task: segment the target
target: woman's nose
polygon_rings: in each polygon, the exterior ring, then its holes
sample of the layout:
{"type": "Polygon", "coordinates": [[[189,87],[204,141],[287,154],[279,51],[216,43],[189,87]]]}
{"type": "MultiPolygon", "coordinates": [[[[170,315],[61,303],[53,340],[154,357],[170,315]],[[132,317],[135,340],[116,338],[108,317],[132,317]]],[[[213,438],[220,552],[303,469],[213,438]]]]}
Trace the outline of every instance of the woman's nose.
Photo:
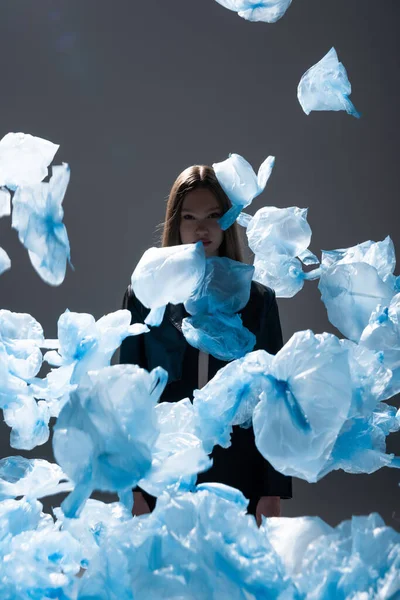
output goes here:
{"type": "Polygon", "coordinates": [[[199,232],[207,232],[208,230],[206,222],[202,221],[198,221],[196,228],[196,231],[199,232]]]}

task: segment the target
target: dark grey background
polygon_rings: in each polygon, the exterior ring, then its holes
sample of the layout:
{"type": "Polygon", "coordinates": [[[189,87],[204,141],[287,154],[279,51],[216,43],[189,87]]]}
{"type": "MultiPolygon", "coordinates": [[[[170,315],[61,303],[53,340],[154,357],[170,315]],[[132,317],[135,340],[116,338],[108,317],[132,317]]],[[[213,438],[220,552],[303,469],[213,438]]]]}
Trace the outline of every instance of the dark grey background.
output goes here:
{"type": "MultiPolygon", "coordinates": [[[[54,162],[69,161],[72,174],[64,205],[75,273],[70,270],[60,288],[50,288],[37,276],[7,217],[0,220],[0,243],[13,259],[12,269],[0,278],[0,307],[30,313],[41,322],[48,337],[55,337],[57,318],[66,309],[91,313],[97,318],[118,308],[131,273],[143,250],[157,242],[156,225],[162,221],[168,191],[178,173],[191,164],[223,161],[231,151],[244,155],[256,169],[268,154],[276,155],[276,166],[265,193],[254,202],[251,213],[264,205],[309,207],[309,221],[313,230],[312,251],[345,247],[370,239],[379,240],[390,234],[399,249],[398,151],[400,70],[399,65],[399,1],[390,0],[295,0],[284,18],[276,24],[249,23],[210,0],[3,0],[0,9],[0,137],[12,130],[39,135],[62,145],[54,162]],[[297,102],[296,91],[301,75],[334,45],[346,68],[353,86],[352,100],[363,116],[359,121],[343,113],[313,113],[307,118],[297,102]]],[[[294,481],[294,499],[284,503],[284,515],[319,515],[332,525],[352,515],[378,511],[390,525],[400,529],[399,472],[387,468],[367,477],[333,473],[317,484],[294,481]]],[[[329,323],[314,281],[293,299],[279,301],[285,340],[300,329],[336,332],[329,323]]],[[[8,447],[8,429],[1,425],[1,457],[16,452],[8,447]]],[[[388,450],[400,454],[400,434],[388,439],[388,450]]],[[[30,455],[51,457],[49,443],[30,455]]]]}

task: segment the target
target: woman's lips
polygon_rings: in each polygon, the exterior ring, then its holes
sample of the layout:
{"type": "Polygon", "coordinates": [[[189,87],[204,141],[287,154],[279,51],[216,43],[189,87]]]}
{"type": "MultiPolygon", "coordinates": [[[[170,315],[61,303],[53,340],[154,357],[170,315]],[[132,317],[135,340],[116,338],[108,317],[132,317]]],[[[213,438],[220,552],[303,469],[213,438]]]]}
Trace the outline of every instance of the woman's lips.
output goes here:
{"type": "Polygon", "coordinates": [[[211,244],[211,241],[209,240],[199,240],[204,244],[202,245],[207,246],[211,244]]]}

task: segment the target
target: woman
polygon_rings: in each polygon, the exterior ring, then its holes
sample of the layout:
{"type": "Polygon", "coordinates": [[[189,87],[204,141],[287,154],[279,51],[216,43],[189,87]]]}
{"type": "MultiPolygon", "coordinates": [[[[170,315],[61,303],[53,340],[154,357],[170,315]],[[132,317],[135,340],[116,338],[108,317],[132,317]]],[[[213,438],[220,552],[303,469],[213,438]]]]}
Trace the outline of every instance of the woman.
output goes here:
{"type": "MultiPolygon", "coordinates": [[[[219,184],[212,167],[202,166],[191,166],[181,173],[172,187],[167,204],[166,217],[162,238],[162,247],[201,241],[204,245],[206,256],[224,256],[237,261],[243,260],[237,223],[222,232],[217,220],[231,207],[231,203],[219,184]]],[[[194,389],[202,387],[226,363],[211,356],[198,351],[187,343],[181,331],[182,319],[188,314],[181,305],[168,305],[161,326],[152,328],[146,335],[126,338],[120,348],[120,363],[133,363],[149,370],[160,365],[168,371],[168,383],[160,400],[172,402],[188,397],[192,398],[194,389]]],[[[278,473],[261,455],[255,446],[253,430],[234,426],[232,436],[232,446],[226,449],[216,446],[212,452],[213,466],[207,472],[199,474],[197,482],[213,481],[227,484],[240,489],[249,500],[248,512],[256,516],[257,524],[261,523],[261,516],[280,516],[280,498],[291,498],[291,478],[278,473]]],[[[243,324],[256,335],[255,350],[263,349],[274,355],[282,346],[282,337],[278,311],[274,291],[258,283],[252,282],[249,302],[241,312],[243,324]]],[[[149,311],[137,299],[129,286],[125,294],[123,306],[131,311],[132,323],[143,322],[149,311]]],[[[142,514],[154,509],[155,498],[137,489],[134,493],[134,514],[142,514]]]]}

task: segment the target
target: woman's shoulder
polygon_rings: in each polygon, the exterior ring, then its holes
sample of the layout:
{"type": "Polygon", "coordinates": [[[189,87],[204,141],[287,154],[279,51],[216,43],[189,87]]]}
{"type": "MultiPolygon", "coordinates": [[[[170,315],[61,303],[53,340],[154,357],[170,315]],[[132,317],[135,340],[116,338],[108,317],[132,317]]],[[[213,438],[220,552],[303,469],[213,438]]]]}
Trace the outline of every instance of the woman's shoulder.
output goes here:
{"type": "Polygon", "coordinates": [[[137,312],[141,315],[143,319],[146,317],[150,310],[144,306],[139,300],[136,296],[130,283],[126,289],[124,296],[122,308],[130,310],[132,312],[137,312]]]}
{"type": "MultiPolygon", "coordinates": [[[[251,331],[257,336],[263,323],[265,323],[271,308],[275,302],[275,294],[274,290],[260,283],[252,281],[249,301],[241,313],[243,325],[251,331]]],[[[258,347],[263,347],[262,344],[258,347]]]]}
{"type": "Polygon", "coordinates": [[[260,303],[268,308],[272,303],[275,299],[275,291],[271,288],[264,285],[256,281],[252,281],[251,284],[250,296],[249,303],[255,303],[260,304],[260,303]]]}
{"type": "MultiPolygon", "coordinates": [[[[253,280],[251,283],[250,295],[249,300],[245,308],[254,310],[258,312],[262,309],[268,310],[275,299],[275,293],[273,289],[253,280]]],[[[147,308],[139,301],[134,292],[131,285],[129,284],[125,292],[123,303],[123,308],[133,311],[137,311],[145,318],[149,312],[149,309],[147,308]]]]}

